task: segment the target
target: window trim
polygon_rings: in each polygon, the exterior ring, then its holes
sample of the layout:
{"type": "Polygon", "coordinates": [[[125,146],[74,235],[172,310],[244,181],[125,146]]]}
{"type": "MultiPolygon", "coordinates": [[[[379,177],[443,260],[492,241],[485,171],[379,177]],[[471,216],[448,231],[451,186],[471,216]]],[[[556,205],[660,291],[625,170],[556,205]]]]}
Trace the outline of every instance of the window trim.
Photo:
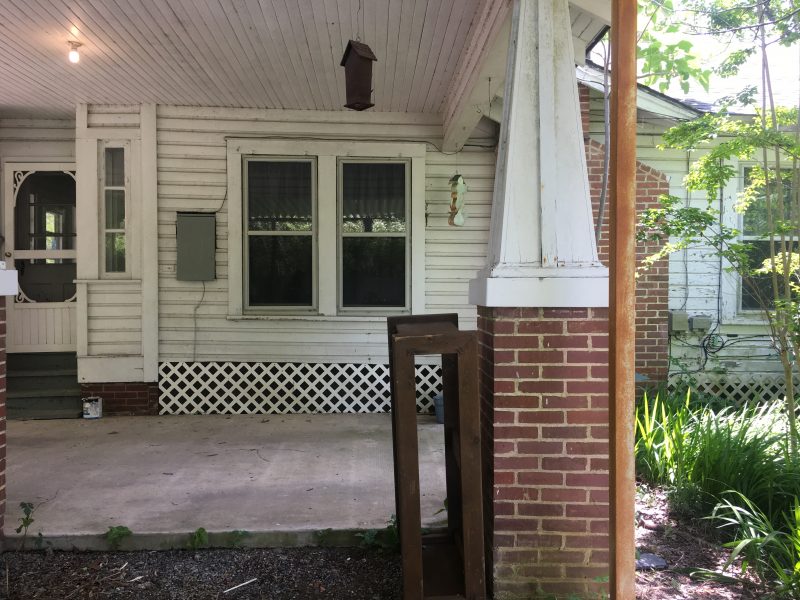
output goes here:
{"type": "Polygon", "coordinates": [[[412,196],[411,185],[411,160],[407,158],[361,157],[348,157],[337,158],[337,208],[336,212],[337,238],[336,242],[337,250],[337,284],[336,288],[337,304],[337,315],[385,315],[408,314],[410,309],[412,284],[411,243],[412,196]],[[345,237],[356,237],[370,234],[346,234],[343,230],[343,166],[348,163],[355,164],[374,163],[383,164],[392,163],[405,165],[405,218],[406,228],[404,234],[374,234],[369,237],[401,237],[405,239],[405,298],[403,307],[388,306],[384,307],[374,306],[352,307],[344,307],[343,250],[343,241],[345,237]]]}
{"type": "Polygon", "coordinates": [[[99,217],[98,222],[99,226],[99,272],[102,279],[127,279],[132,276],[131,227],[131,192],[131,145],[129,141],[106,141],[100,144],[99,159],[99,217]],[[119,232],[120,230],[106,228],[106,190],[122,190],[125,194],[124,208],[125,212],[125,227],[122,231],[125,241],[125,271],[106,271],[106,232],[119,232]],[[106,185],[106,150],[120,148],[123,152],[124,186],[112,186],[106,185]]]}
{"type": "MultiPolygon", "coordinates": [[[[352,312],[342,313],[338,310],[337,231],[337,185],[326,185],[337,177],[337,158],[409,159],[410,163],[410,253],[410,304],[408,312],[419,314],[425,312],[425,234],[426,212],[425,190],[426,144],[422,142],[377,142],[363,141],[262,139],[258,138],[227,138],[227,197],[229,250],[228,255],[228,318],[235,318],[247,315],[259,315],[292,318],[293,313],[269,310],[245,311],[243,278],[246,272],[243,260],[243,156],[251,155],[283,157],[302,156],[317,159],[317,247],[322,250],[317,253],[317,312],[295,312],[296,318],[307,316],[332,320],[356,317],[352,312]]],[[[395,314],[390,311],[381,309],[379,314],[395,314]]]]}
{"type": "Polygon", "coordinates": [[[318,237],[317,202],[318,182],[316,157],[304,156],[242,155],[242,218],[243,236],[242,240],[243,268],[243,314],[264,314],[268,312],[272,314],[317,314],[318,306],[318,237]],[[310,306],[277,305],[273,306],[249,306],[249,291],[250,275],[248,270],[249,262],[249,240],[251,233],[248,224],[249,192],[248,188],[247,165],[251,162],[306,162],[311,164],[312,216],[312,228],[310,233],[262,232],[256,235],[276,236],[297,235],[308,236],[312,237],[312,301],[310,306]]]}

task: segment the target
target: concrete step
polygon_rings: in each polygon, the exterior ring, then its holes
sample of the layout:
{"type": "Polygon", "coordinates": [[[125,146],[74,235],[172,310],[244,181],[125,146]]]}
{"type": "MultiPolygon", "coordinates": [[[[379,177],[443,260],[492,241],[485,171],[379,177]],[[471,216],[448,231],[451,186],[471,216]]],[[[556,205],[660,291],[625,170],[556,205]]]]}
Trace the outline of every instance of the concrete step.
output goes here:
{"type": "Polygon", "coordinates": [[[52,391],[46,395],[34,394],[25,394],[13,397],[9,394],[7,401],[7,419],[67,419],[80,418],[82,414],[82,401],[80,397],[73,394],[68,394],[57,391],[52,391]]]}
{"type": "Polygon", "coordinates": [[[20,371],[39,371],[68,369],[77,370],[77,358],[75,353],[9,353],[7,356],[7,372],[20,371]]]}
{"type": "Polygon", "coordinates": [[[43,393],[49,390],[60,390],[67,391],[74,395],[80,395],[80,386],[77,380],[77,372],[69,370],[59,370],[57,371],[43,371],[38,373],[31,371],[17,372],[9,373],[7,381],[7,388],[10,395],[26,392],[38,392],[43,393]]]}
{"type": "Polygon", "coordinates": [[[9,419],[51,419],[74,418],[82,414],[81,392],[77,379],[77,359],[75,353],[15,353],[7,355],[7,411],[9,419]]]}

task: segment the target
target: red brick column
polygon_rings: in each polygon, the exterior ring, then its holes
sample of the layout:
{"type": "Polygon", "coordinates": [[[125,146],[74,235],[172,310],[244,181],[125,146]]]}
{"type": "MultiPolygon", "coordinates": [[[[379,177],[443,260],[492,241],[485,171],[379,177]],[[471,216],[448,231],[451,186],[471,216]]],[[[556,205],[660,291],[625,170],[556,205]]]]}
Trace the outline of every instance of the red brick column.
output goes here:
{"type": "MultiPolygon", "coordinates": [[[[650,383],[655,384],[665,381],[668,370],[668,308],[669,274],[668,260],[664,259],[640,274],[637,280],[636,319],[636,373],[647,377],[650,383]]],[[[599,203],[602,186],[603,160],[605,149],[603,144],[588,137],[590,118],[590,101],[588,88],[581,85],[579,89],[586,147],[587,162],[595,222],[598,218],[599,203]]],[[[665,174],[637,161],[637,213],[659,206],[659,198],[669,193],[669,183],[665,174]]],[[[599,258],[604,264],[608,264],[609,250],[609,216],[610,206],[607,201],[604,221],[598,245],[599,258]]],[[[637,263],[642,265],[642,260],[659,249],[658,241],[637,244],[637,263]]]]}
{"type": "Polygon", "coordinates": [[[593,593],[603,586],[594,580],[608,575],[608,356],[607,309],[567,308],[479,308],[479,328],[481,340],[481,392],[484,444],[488,560],[493,566],[489,577],[495,598],[533,598],[543,594],[564,595],[593,593]]]}
{"type": "Polygon", "coordinates": [[[4,520],[6,504],[6,452],[7,446],[6,391],[6,373],[7,369],[6,356],[6,298],[0,295],[0,538],[3,534],[4,520]]]}
{"type": "Polygon", "coordinates": [[[136,415],[134,416],[158,415],[158,383],[128,382],[119,383],[93,383],[81,384],[81,392],[83,397],[90,396],[100,396],[103,400],[103,414],[109,416],[136,415]]]}

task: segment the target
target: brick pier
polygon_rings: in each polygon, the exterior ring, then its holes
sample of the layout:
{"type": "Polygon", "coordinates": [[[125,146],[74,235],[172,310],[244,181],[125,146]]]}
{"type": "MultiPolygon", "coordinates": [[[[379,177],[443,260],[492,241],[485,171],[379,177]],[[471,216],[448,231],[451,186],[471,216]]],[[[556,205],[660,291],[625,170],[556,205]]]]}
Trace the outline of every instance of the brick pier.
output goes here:
{"type": "Polygon", "coordinates": [[[542,594],[566,595],[594,593],[604,586],[596,580],[608,576],[608,311],[604,308],[479,308],[479,326],[481,341],[481,394],[484,448],[487,538],[495,600],[537,597],[542,594]]]}

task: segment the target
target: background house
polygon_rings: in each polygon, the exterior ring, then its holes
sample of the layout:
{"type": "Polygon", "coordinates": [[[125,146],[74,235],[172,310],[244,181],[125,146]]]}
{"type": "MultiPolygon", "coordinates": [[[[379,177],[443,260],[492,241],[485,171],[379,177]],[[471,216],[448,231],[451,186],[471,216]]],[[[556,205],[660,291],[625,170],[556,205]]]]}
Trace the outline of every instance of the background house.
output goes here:
{"type": "MultiPolygon", "coordinates": [[[[690,384],[701,392],[725,395],[734,400],[783,393],[783,370],[763,317],[753,298],[743,289],[739,276],[707,248],[696,247],[672,254],[668,264],[656,265],[650,273],[642,274],[637,291],[639,315],[637,355],[637,372],[658,383],[668,378],[672,387],[690,384]],[[656,361],[663,368],[655,378],[646,367],[648,359],[656,361]],[[652,345],[645,338],[658,335],[659,343],[652,345]],[[666,306],[673,317],[667,320],[666,306]]],[[[683,183],[692,163],[705,152],[664,148],[662,134],[673,125],[694,119],[718,108],[717,99],[737,93],[747,84],[760,85],[760,65],[754,56],[737,77],[726,80],[716,78],[711,92],[693,88],[688,95],[676,86],[664,93],[639,85],[639,127],[637,133],[637,157],[640,163],[661,174],[668,184],[656,194],[667,193],[683,200],[687,206],[706,207],[704,193],[687,191],[683,183]]],[[[579,81],[585,86],[589,113],[590,149],[604,138],[602,67],[591,62],[577,68],[579,81]]],[[[748,234],[748,215],[735,211],[738,194],[744,189],[747,170],[755,162],[734,159],[730,162],[737,174],[715,204],[725,224],[748,234]]],[[[796,48],[776,48],[776,62],[791,66],[774,72],[776,101],[789,106],[796,103],[796,83],[797,59],[796,48]]],[[[743,119],[753,118],[752,107],[737,106],[733,110],[743,119]]],[[[639,211],[651,206],[643,191],[649,186],[640,184],[639,211]]],[[[656,248],[640,248],[640,259],[656,248]]]]}
{"type": "MultiPolygon", "coordinates": [[[[19,270],[22,294],[6,304],[10,394],[56,373],[81,386],[50,399],[102,394],[108,413],[382,411],[387,405],[385,316],[398,313],[458,312],[462,327],[480,329],[487,557],[496,592],[526,597],[541,590],[587,593],[608,570],[608,323],[608,275],[594,243],[588,176],[574,68],[595,36],[610,22],[610,3],[583,0],[314,2],[132,2],[119,5],[37,0],[23,13],[10,4],[0,5],[0,18],[8,25],[0,58],[0,130],[6,259],[19,270]],[[362,113],[346,112],[341,57],[348,39],[367,41],[374,51],[374,109],[362,113]],[[449,226],[450,178],[458,172],[468,183],[465,226],[449,226]],[[73,364],[48,364],[45,356],[71,356],[73,364]],[[81,57],[76,65],[65,60],[75,41],[81,57]]],[[[423,409],[439,379],[435,362],[418,365],[418,400],[423,409]]]]}

